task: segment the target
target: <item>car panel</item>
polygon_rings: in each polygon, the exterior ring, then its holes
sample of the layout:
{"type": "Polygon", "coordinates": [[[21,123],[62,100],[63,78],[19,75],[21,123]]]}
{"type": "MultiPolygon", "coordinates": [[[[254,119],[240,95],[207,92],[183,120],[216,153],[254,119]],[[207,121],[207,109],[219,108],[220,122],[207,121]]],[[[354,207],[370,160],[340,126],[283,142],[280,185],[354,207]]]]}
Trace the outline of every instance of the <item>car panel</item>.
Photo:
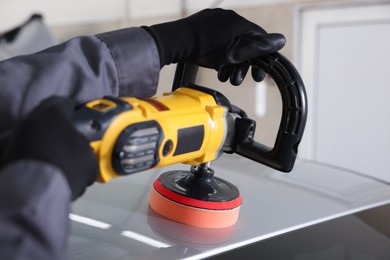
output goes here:
{"type": "Polygon", "coordinates": [[[188,165],[181,164],[152,170],[113,180],[107,184],[94,184],[83,197],[73,204],[72,216],[79,216],[105,224],[104,228],[78,221],[72,220],[68,251],[69,259],[201,259],[309,226],[366,209],[390,203],[390,185],[360,174],[307,161],[298,160],[293,171],[289,173],[282,173],[236,155],[224,155],[210,165],[215,171],[215,175],[236,185],[240,191],[243,200],[238,221],[235,226],[225,229],[200,229],[173,222],[162,217],[149,208],[148,203],[149,193],[152,183],[161,173],[171,170],[189,169],[188,165]]]}
{"type": "Polygon", "coordinates": [[[366,260],[364,259],[386,260],[390,259],[390,227],[387,216],[390,216],[390,204],[388,204],[341,217],[293,231],[285,234],[267,239],[242,247],[207,258],[208,260],[247,259],[263,259],[272,260],[295,259],[345,259],[366,260]]]}

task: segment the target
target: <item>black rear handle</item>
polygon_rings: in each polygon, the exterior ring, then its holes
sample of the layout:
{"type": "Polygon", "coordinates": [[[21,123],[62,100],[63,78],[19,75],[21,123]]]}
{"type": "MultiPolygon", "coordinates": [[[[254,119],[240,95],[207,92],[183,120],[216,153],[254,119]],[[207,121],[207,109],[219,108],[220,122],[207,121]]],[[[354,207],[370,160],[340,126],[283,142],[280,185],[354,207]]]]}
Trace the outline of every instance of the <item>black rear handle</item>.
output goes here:
{"type": "MultiPolygon", "coordinates": [[[[283,172],[290,172],[294,165],[298,151],[298,147],[302,138],[307,118],[307,98],[305,88],[302,80],[298,72],[294,66],[289,60],[279,53],[266,55],[251,61],[252,66],[260,67],[273,79],[277,86],[281,95],[283,109],[280,123],[275,143],[273,148],[267,146],[255,141],[254,137],[256,129],[256,121],[245,117],[236,119],[236,129],[235,144],[232,151],[245,157],[283,172]]],[[[196,79],[197,70],[192,67],[189,69],[182,65],[178,64],[178,68],[182,67],[175,74],[176,83],[186,84],[191,83],[188,79],[192,80],[196,79]],[[181,82],[180,79],[187,79],[181,82]]],[[[179,87],[174,85],[174,89],[179,87]]]]}
{"type": "Polygon", "coordinates": [[[254,136],[256,124],[253,120],[246,118],[240,118],[236,120],[236,146],[235,152],[248,158],[273,168],[284,172],[288,172],[292,170],[297,156],[299,145],[303,135],[307,117],[307,98],[305,88],[302,80],[298,72],[292,63],[279,53],[275,53],[261,57],[252,61],[250,65],[259,67],[272,77],[278,88],[281,95],[282,103],[282,115],[275,143],[273,148],[268,147],[258,142],[254,141],[254,136]]]}

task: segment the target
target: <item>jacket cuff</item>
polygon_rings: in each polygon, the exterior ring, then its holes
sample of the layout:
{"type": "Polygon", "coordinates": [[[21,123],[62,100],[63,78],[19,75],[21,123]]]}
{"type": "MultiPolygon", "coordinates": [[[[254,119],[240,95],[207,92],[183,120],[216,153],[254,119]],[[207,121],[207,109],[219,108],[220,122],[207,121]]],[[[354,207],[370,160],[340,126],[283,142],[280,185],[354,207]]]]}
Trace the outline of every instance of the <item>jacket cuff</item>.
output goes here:
{"type": "Polygon", "coordinates": [[[96,36],[103,41],[108,47],[115,62],[117,68],[119,83],[119,96],[128,96],[140,98],[150,97],[156,94],[160,68],[158,51],[153,39],[146,31],[138,27],[133,27],[99,34],[96,36]]]}

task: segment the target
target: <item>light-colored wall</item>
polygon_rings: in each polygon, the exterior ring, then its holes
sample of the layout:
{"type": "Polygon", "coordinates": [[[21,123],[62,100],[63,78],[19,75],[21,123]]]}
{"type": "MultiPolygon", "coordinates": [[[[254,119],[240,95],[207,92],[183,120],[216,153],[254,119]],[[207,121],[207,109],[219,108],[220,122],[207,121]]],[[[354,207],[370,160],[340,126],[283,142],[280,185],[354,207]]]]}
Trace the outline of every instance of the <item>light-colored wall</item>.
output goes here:
{"type": "Polygon", "coordinates": [[[295,0],[228,0],[223,1],[207,0],[197,1],[199,0],[163,0],[159,1],[149,0],[85,0],[81,1],[75,0],[36,0],[32,1],[26,0],[2,0],[0,3],[0,31],[15,25],[27,17],[33,12],[40,12],[44,13],[50,25],[78,24],[85,23],[101,23],[120,20],[123,24],[132,19],[141,19],[151,17],[161,17],[176,16],[181,14],[183,8],[191,12],[212,6],[218,5],[229,8],[233,8],[249,6],[256,6],[270,4],[277,4],[287,2],[298,2],[295,0]]]}
{"type": "MultiPolygon", "coordinates": [[[[19,23],[33,12],[42,12],[46,17],[49,24],[54,25],[93,23],[101,23],[120,20],[122,24],[134,19],[141,19],[151,17],[164,17],[181,15],[183,8],[190,12],[194,12],[198,10],[210,7],[220,6],[224,8],[253,8],[265,6],[275,6],[289,4],[303,4],[321,2],[330,2],[330,0],[201,0],[162,0],[158,1],[152,0],[86,0],[81,1],[77,0],[2,0],[0,3],[0,32],[19,23]]],[[[357,2],[357,0],[332,0],[334,3],[357,2]]],[[[372,2],[372,0],[358,0],[360,2],[372,2]]]]}

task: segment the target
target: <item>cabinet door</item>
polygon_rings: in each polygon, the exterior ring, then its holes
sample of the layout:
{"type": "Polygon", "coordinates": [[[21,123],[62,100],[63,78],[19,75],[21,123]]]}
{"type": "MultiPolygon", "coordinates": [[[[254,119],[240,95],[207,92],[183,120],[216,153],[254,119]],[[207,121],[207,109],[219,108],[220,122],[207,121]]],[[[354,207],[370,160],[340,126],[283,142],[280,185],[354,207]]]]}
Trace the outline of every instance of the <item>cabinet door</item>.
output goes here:
{"type": "Polygon", "coordinates": [[[298,62],[307,88],[309,100],[309,117],[307,129],[301,148],[301,157],[320,162],[348,169],[390,182],[390,27],[390,4],[369,6],[339,7],[320,9],[305,9],[300,12],[300,19],[301,37],[299,41],[298,62]]]}

